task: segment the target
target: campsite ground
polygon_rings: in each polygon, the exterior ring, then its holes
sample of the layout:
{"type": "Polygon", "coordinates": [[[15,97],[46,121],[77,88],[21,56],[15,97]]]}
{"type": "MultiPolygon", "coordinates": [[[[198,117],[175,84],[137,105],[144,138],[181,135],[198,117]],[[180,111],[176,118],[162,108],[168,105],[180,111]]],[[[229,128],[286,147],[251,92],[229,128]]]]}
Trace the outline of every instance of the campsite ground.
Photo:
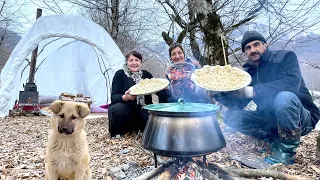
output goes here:
{"type": "MultiPolygon", "coordinates": [[[[12,180],[21,179],[43,179],[44,175],[44,162],[45,146],[48,134],[50,117],[44,116],[33,116],[29,117],[21,116],[19,117],[0,119],[0,179],[12,180]]],[[[93,179],[106,179],[110,176],[124,177],[122,179],[131,179],[153,168],[153,156],[140,147],[141,134],[133,134],[118,138],[109,139],[108,134],[108,127],[107,118],[97,118],[95,119],[88,119],[86,128],[87,132],[90,151],[92,157],[91,166],[93,173],[93,179]]],[[[285,167],[279,166],[280,170],[288,174],[295,175],[300,175],[309,179],[320,179],[320,161],[315,157],[317,132],[313,132],[302,138],[302,142],[298,149],[296,164],[285,167]]],[[[233,154],[255,154],[261,156],[265,155],[258,153],[257,148],[254,143],[243,135],[236,133],[232,134],[224,133],[227,143],[227,147],[215,153],[208,155],[209,161],[223,165],[238,167],[244,167],[238,162],[229,158],[233,154]]]]}

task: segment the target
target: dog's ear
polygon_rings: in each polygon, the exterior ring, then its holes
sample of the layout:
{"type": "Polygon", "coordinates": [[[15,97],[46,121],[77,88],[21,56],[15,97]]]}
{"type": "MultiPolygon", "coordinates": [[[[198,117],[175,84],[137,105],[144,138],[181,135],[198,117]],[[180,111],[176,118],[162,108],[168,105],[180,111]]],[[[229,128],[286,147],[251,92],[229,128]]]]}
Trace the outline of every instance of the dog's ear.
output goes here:
{"type": "Polygon", "coordinates": [[[85,118],[88,114],[89,116],[90,110],[87,104],[82,103],[78,103],[77,106],[79,110],[79,115],[83,118],[85,118]]]}
{"type": "Polygon", "coordinates": [[[50,109],[54,112],[53,113],[57,114],[62,108],[62,106],[66,103],[60,100],[57,100],[55,101],[50,105],[50,109]]]}

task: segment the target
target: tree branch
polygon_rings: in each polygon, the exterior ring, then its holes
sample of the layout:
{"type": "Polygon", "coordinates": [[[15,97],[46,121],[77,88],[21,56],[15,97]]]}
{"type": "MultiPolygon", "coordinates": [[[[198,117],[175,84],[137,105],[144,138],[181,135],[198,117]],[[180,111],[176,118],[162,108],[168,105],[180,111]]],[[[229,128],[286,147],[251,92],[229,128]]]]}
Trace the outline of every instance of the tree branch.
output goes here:
{"type": "Polygon", "coordinates": [[[186,35],[186,29],[183,29],[179,34],[178,39],[177,37],[177,42],[179,43],[183,43],[182,42],[186,35]]]}
{"type": "Polygon", "coordinates": [[[5,5],[5,1],[3,1],[0,11],[0,15],[1,14],[3,10],[5,5]]]}
{"type": "Polygon", "coordinates": [[[173,43],[173,39],[169,36],[169,34],[163,31],[162,34],[162,36],[165,41],[169,46],[173,43]]]}
{"type": "Polygon", "coordinates": [[[170,14],[166,13],[171,16],[171,19],[175,21],[180,27],[184,29],[185,28],[187,24],[181,17],[179,13],[174,6],[174,5],[171,4],[169,0],[165,0],[164,2],[161,2],[161,0],[158,0],[159,4],[160,2],[164,8],[165,9],[166,9],[163,5],[163,4],[167,4],[173,12],[175,14],[170,14]]]}
{"type": "Polygon", "coordinates": [[[258,16],[256,15],[254,15],[252,16],[242,20],[239,22],[225,29],[225,33],[229,33],[236,29],[242,25],[246,23],[251,21],[252,20],[258,16]]]}

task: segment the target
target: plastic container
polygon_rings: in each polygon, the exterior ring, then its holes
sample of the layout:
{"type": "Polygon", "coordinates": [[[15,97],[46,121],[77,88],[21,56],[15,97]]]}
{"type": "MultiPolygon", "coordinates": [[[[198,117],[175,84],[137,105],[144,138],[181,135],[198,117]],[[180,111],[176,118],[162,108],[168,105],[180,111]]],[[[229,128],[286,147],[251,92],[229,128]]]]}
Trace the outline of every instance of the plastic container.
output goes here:
{"type": "Polygon", "coordinates": [[[167,67],[165,71],[167,75],[170,80],[175,80],[190,79],[192,74],[195,70],[195,66],[193,64],[185,62],[180,62],[182,63],[174,63],[167,67]]]}

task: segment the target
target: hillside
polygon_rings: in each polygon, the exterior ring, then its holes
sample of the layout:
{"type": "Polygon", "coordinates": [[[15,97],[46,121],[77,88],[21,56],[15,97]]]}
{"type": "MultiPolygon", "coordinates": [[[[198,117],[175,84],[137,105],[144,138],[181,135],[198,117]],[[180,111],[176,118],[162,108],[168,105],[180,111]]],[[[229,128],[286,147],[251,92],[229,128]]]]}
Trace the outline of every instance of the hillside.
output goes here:
{"type": "Polygon", "coordinates": [[[2,70],[2,69],[10,55],[13,50],[20,40],[21,38],[21,36],[17,33],[8,29],[0,28],[0,35],[1,39],[0,46],[0,70],[2,70]]]}
{"type": "Polygon", "coordinates": [[[143,62],[143,69],[144,69],[152,73],[153,77],[158,78],[165,78],[165,64],[164,66],[161,62],[157,61],[150,60],[143,62]]]}
{"type": "MultiPolygon", "coordinates": [[[[286,38],[283,39],[274,43],[269,47],[272,49],[284,49],[293,50],[297,55],[300,63],[301,69],[302,74],[307,85],[310,89],[320,91],[320,75],[316,75],[320,73],[320,50],[320,35],[311,33],[306,36],[299,36],[294,39],[291,43],[287,44],[286,38]]],[[[13,31],[1,28],[0,29],[0,37],[4,37],[3,41],[0,46],[0,69],[1,71],[12,51],[21,38],[18,33],[16,33],[13,31]]],[[[158,61],[149,60],[144,62],[144,68],[152,73],[156,77],[165,77],[165,65],[158,61]]],[[[167,56],[167,45],[163,42],[154,45],[161,48],[163,52],[162,55],[167,56]]],[[[231,36],[236,37],[237,35],[240,39],[241,36],[239,31],[235,31],[231,36]]],[[[232,48],[239,47],[239,44],[233,44],[232,48]]],[[[232,61],[232,57],[230,57],[230,61],[232,61]]],[[[243,32],[246,30],[240,30],[243,32]]],[[[170,57],[163,57],[168,58],[170,57]]]]}

